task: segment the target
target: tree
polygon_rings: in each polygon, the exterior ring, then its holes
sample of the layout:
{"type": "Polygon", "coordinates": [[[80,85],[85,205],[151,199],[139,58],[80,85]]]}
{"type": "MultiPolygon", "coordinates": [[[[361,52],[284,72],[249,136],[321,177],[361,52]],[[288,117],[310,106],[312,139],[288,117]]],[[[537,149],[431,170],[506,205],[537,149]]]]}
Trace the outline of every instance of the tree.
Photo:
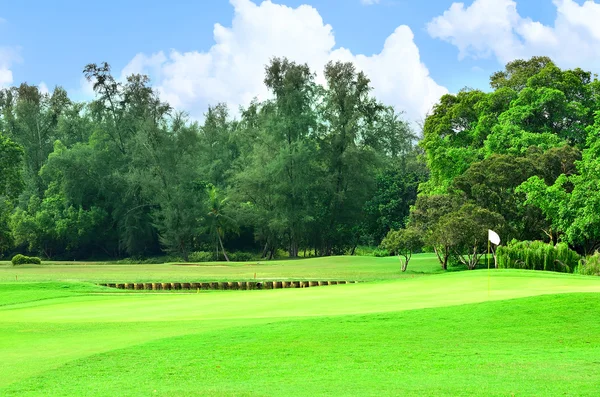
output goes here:
{"type": "Polygon", "coordinates": [[[448,243],[456,259],[470,270],[475,269],[481,256],[486,252],[488,233],[489,229],[497,230],[501,228],[504,222],[503,216],[472,204],[465,204],[459,209],[450,213],[441,220],[438,226],[440,231],[449,239],[448,243]]]}
{"type": "Polygon", "coordinates": [[[360,72],[350,63],[330,62],[325,67],[325,76],[328,88],[325,93],[322,114],[323,120],[327,128],[326,133],[320,143],[328,176],[325,182],[325,202],[322,217],[325,221],[319,226],[323,231],[322,241],[323,245],[322,252],[327,255],[342,251],[349,242],[356,241],[353,237],[353,225],[363,218],[363,207],[374,187],[374,177],[378,160],[374,149],[375,143],[371,128],[384,107],[370,96],[370,82],[364,73],[360,72]]]}
{"type": "Polygon", "coordinates": [[[21,172],[21,168],[23,156],[23,149],[0,132],[0,197],[4,196],[9,199],[15,199],[23,188],[23,182],[21,172]]]}
{"type": "Polygon", "coordinates": [[[391,230],[382,241],[380,247],[387,250],[391,253],[395,253],[400,259],[402,272],[405,272],[413,253],[421,249],[423,245],[423,242],[421,236],[420,231],[415,228],[409,228],[397,230],[391,230]],[[401,256],[405,258],[402,262],[401,256]]]}
{"type": "Polygon", "coordinates": [[[506,230],[503,230],[508,240],[513,238],[522,239],[536,239],[540,237],[540,232],[545,226],[544,218],[539,211],[533,211],[530,206],[522,205],[525,199],[524,194],[515,192],[516,188],[531,176],[543,174],[548,171],[541,167],[540,156],[530,157],[520,157],[509,155],[495,154],[485,159],[472,164],[465,172],[454,179],[453,186],[466,194],[466,199],[485,209],[502,215],[506,222],[506,230]]]}
{"type": "Polygon", "coordinates": [[[518,59],[510,62],[506,65],[505,70],[493,73],[490,79],[490,86],[494,89],[498,89],[506,87],[516,91],[520,91],[526,86],[529,79],[530,78],[538,73],[548,65],[554,65],[552,61],[549,57],[541,56],[535,56],[528,60],[522,60],[518,59]]]}
{"type": "Polygon", "coordinates": [[[221,198],[218,191],[214,186],[209,190],[208,201],[208,207],[209,211],[207,215],[206,220],[209,232],[213,237],[215,241],[216,254],[216,258],[218,261],[219,249],[219,245],[227,262],[229,262],[229,258],[225,250],[223,239],[226,233],[230,231],[237,231],[236,221],[227,215],[227,208],[228,198],[221,198]]]}
{"type": "Polygon", "coordinates": [[[371,197],[365,204],[364,211],[365,217],[363,234],[373,241],[381,241],[390,230],[395,230],[405,227],[408,220],[411,205],[416,202],[419,184],[426,181],[428,175],[426,165],[419,161],[415,152],[402,158],[388,161],[387,167],[382,169],[376,177],[376,187],[371,197]]]}
{"type": "Polygon", "coordinates": [[[518,191],[526,194],[526,203],[535,206],[541,210],[548,220],[556,236],[556,240],[562,239],[587,254],[591,253],[600,246],[600,197],[597,187],[600,182],[600,141],[597,137],[600,125],[600,115],[595,125],[589,128],[590,135],[588,148],[584,149],[581,161],[576,162],[577,173],[572,173],[570,167],[566,167],[565,171],[571,171],[560,175],[552,184],[548,185],[545,180],[538,176],[531,177],[519,187],[518,191]]]}
{"type": "Polygon", "coordinates": [[[409,224],[418,230],[423,237],[425,245],[432,247],[436,255],[443,270],[447,270],[448,262],[454,242],[447,233],[446,229],[440,226],[442,221],[451,213],[457,210],[463,202],[464,198],[454,195],[422,195],[417,198],[416,204],[411,210],[409,224]]]}

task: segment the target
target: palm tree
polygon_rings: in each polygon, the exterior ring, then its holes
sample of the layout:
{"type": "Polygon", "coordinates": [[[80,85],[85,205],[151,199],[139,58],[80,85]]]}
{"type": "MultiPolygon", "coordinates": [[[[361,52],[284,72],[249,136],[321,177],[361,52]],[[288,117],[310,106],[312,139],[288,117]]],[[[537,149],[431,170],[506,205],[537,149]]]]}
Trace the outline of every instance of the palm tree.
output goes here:
{"type": "Polygon", "coordinates": [[[216,249],[217,259],[218,261],[219,247],[220,246],[226,260],[228,263],[229,260],[222,241],[226,231],[232,231],[236,230],[236,227],[234,219],[226,215],[226,210],[228,199],[226,198],[221,199],[218,191],[213,185],[209,191],[208,205],[209,211],[206,218],[208,223],[210,234],[214,236],[216,249]]]}

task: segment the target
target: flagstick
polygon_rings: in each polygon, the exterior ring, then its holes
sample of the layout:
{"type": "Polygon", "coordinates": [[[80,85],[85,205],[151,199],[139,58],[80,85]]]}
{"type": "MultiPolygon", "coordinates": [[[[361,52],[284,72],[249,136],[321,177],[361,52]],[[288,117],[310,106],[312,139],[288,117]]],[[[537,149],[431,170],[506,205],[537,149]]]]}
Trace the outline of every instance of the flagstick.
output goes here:
{"type": "Polygon", "coordinates": [[[488,238],[488,251],[486,256],[488,268],[488,299],[490,295],[490,262],[489,258],[490,250],[490,241],[488,238]]]}

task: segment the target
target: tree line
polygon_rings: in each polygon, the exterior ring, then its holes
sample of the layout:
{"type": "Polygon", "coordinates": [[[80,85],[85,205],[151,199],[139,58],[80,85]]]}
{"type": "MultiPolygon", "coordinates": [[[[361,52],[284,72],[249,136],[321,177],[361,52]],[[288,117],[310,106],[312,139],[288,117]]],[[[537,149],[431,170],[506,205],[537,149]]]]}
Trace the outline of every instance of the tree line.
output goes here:
{"type": "Polygon", "coordinates": [[[122,82],[113,78],[108,64],[89,64],[83,73],[94,84],[95,100],[82,103],[72,101],[61,87],[45,95],[36,87],[25,84],[0,91],[0,253],[37,253],[49,258],[136,257],[171,254],[187,259],[192,252],[203,251],[213,258],[227,258],[230,251],[251,251],[270,259],[283,249],[290,256],[353,254],[358,245],[380,246],[404,257],[404,270],[413,252],[426,248],[436,253],[442,269],[457,263],[475,269],[487,247],[487,229],[499,231],[505,245],[511,241],[542,241],[554,245],[560,242],[583,255],[590,255],[600,246],[600,83],[593,73],[579,69],[562,70],[545,56],[509,62],[504,69],[490,76],[490,92],[467,88],[440,98],[417,134],[400,114],[373,97],[369,79],[350,63],[329,63],[324,69],[325,85],[317,84],[309,66],[274,57],[265,68],[264,83],[271,93],[270,100],[256,100],[236,113],[221,103],[209,108],[202,122],[192,120],[160,100],[146,76],[132,75],[122,82]]]}
{"type": "MultiPolygon", "coordinates": [[[[420,185],[420,193],[410,214],[407,228],[390,232],[382,245],[398,252],[410,252],[416,235],[420,238],[420,244],[431,247],[438,256],[441,266],[446,269],[450,261],[461,263],[470,269],[475,268],[486,249],[488,228],[499,231],[505,243],[517,250],[537,245],[517,243],[521,241],[543,241],[564,251],[564,244],[583,255],[590,255],[600,247],[600,82],[595,75],[581,69],[561,70],[547,56],[509,62],[505,69],[492,75],[489,81],[493,91],[487,92],[467,88],[454,95],[443,96],[425,121],[420,146],[424,151],[430,179],[420,185]]],[[[520,262],[518,266],[530,266],[520,262]]]]}
{"type": "Polygon", "coordinates": [[[20,252],[38,254],[46,258],[67,259],[142,257],[170,254],[188,260],[191,252],[210,252],[213,259],[226,258],[230,251],[253,251],[268,259],[284,249],[290,257],[352,253],[359,244],[377,245],[389,230],[403,228],[420,184],[429,178],[414,131],[398,112],[373,97],[369,79],[350,63],[329,63],[324,70],[326,86],[318,85],[309,66],[274,57],[265,68],[264,83],[272,95],[268,100],[255,100],[236,114],[224,104],[211,105],[200,123],[162,101],[145,75],[132,75],[118,82],[107,63],[87,65],[82,73],[93,84],[95,100],[75,103],[60,86],[47,95],[28,83],[0,91],[0,257],[20,252]]]}

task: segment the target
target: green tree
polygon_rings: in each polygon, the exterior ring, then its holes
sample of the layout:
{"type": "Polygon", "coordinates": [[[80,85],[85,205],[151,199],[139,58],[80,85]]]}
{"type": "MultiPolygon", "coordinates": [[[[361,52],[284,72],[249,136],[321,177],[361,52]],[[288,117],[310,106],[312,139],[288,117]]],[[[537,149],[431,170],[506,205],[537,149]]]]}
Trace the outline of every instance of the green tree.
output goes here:
{"type": "Polygon", "coordinates": [[[21,168],[23,157],[23,149],[0,132],[0,197],[4,196],[9,199],[15,199],[23,188],[23,182],[21,172],[21,168]]]}
{"type": "Polygon", "coordinates": [[[448,265],[448,261],[452,253],[451,249],[454,243],[444,228],[440,226],[442,221],[451,213],[459,209],[463,202],[464,198],[453,195],[420,195],[410,213],[410,219],[409,224],[418,230],[423,237],[423,242],[434,250],[441,266],[443,270],[447,270],[448,265]]]}
{"type": "Polygon", "coordinates": [[[397,230],[391,230],[382,241],[380,247],[392,253],[395,253],[400,259],[402,272],[405,272],[413,253],[418,251],[423,247],[423,243],[420,231],[415,228],[409,227],[409,228],[397,230]],[[404,261],[400,258],[404,257],[404,261]]]}
{"type": "Polygon", "coordinates": [[[227,262],[229,262],[229,258],[227,254],[223,243],[223,239],[226,233],[233,231],[237,231],[237,226],[235,220],[227,215],[228,198],[222,198],[216,188],[212,187],[208,193],[208,211],[206,218],[206,223],[210,234],[213,238],[215,242],[216,256],[217,261],[219,257],[219,246],[227,262]]]}
{"type": "Polygon", "coordinates": [[[477,206],[473,204],[464,204],[461,208],[450,213],[442,219],[437,227],[447,236],[454,255],[458,261],[464,265],[470,270],[475,269],[481,257],[486,251],[488,232],[489,229],[497,230],[503,227],[504,220],[501,215],[483,208],[477,206]]]}
{"type": "Polygon", "coordinates": [[[510,62],[506,65],[505,70],[494,73],[490,79],[490,86],[494,89],[499,89],[505,87],[509,88],[515,91],[519,91],[526,87],[528,80],[549,65],[554,65],[550,58],[543,56],[535,56],[528,60],[522,60],[518,59],[510,62]]]}

